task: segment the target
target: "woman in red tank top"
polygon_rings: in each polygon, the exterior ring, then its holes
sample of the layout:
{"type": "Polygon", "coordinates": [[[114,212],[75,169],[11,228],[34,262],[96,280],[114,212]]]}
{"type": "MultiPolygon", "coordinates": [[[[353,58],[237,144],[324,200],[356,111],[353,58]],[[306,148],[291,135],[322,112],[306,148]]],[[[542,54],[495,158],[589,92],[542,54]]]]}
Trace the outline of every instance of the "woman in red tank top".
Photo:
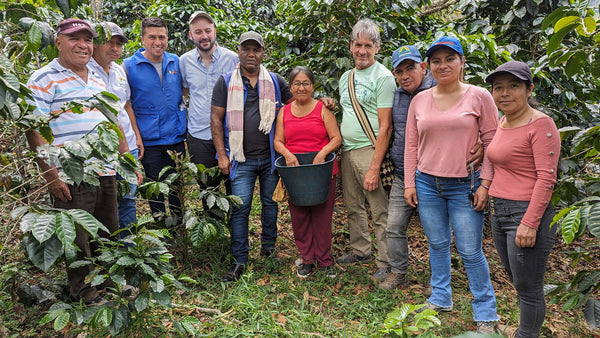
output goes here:
{"type": "MultiPolygon", "coordinates": [[[[327,155],[337,149],[341,144],[341,137],[336,120],[332,112],[324,106],[322,102],[317,100],[312,97],[315,82],[313,73],[307,67],[296,67],[291,71],[289,79],[291,91],[294,96],[295,101],[283,107],[283,113],[278,115],[274,142],[275,150],[285,158],[287,166],[300,165],[294,153],[318,152],[314,159],[313,164],[323,163],[327,155]]],[[[332,220],[332,215],[335,198],[335,177],[338,171],[337,161],[334,161],[333,175],[328,198],[323,204],[311,206],[296,206],[290,202],[289,207],[295,241],[303,261],[296,273],[301,278],[307,278],[313,271],[316,263],[326,271],[327,276],[332,277],[336,276],[331,256],[332,220]]]]}

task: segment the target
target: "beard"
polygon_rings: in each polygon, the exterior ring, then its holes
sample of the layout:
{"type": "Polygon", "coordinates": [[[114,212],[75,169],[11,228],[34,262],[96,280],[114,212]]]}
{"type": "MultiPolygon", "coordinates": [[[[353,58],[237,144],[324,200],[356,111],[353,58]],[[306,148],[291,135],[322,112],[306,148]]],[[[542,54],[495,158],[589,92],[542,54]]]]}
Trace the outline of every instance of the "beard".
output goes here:
{"type": "Polygon", "coordinates": [[[211,51],[214,46],[215,46],[216,42],[216,40],[212,40],[208,41],[207,40],[203,40],[201,41],[194,41],[194,44],[200,51],[205,52],[211,51]],[[201,45],[206,42],[210,42],[210,43],[207,49],[201,45]]]}

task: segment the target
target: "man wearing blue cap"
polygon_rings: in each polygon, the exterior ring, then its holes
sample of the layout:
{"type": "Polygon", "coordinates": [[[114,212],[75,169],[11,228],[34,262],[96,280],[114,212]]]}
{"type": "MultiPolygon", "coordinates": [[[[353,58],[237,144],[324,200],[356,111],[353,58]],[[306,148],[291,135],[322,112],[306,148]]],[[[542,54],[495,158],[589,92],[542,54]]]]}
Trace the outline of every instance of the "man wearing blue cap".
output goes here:
{"type": "MultiPolygon", "coordinates": [[[[436,85],[436,81],[427,68],[427,64],[422,59],[419,51],[415,45],[404,45],[395,50],[392,55],[393,73],[399,86],[395,93],[392,111],[394,134],[394,141],[390,151],[391,159],[394,165],[395,178],[389,195],[388,218],[386,229],[390,270],[386,277],[379,285],[379,289],[391,290],[408,285],[407,273],[408,267],[408,252],[407,227],[415,208],[407,204],[404,197],[404,159],[405,133],[408,110],[413,97],[420,92],[436,85]]],[[[478,144],[471,151],[473,155],[469,160],[477,164],[481,163],[483,155],[482,147],[478,144]]]]}

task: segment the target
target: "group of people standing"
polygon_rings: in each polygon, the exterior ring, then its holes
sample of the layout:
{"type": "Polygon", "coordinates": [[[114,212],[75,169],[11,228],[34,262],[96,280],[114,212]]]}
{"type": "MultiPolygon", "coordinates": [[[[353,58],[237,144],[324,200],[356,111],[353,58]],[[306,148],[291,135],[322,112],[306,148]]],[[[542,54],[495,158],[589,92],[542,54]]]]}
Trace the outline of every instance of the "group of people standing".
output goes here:
{"type": "MultiPolygon", "coordinates": [[[[317,152],[313,163],[321,163],[341,146],[340,163],[335,162],[328,199],[322,204],[308,207],[289,204],[295,240],[302,258],[296,274],[305,279],[319,266],[330,277],[336,276],[331,253],[332,221],[336,176],[341,176],[352,250],[336,259],[338,264],[368,263],[376,259],[377,271],[373,274],[381,289],[391,290],[409,285],[407,226],[416,209],[429,242],[431,274],[431,293],[425,307],[440,312],[452,311],[450,248],[453,237],[464,264],[473,298],[472,306],[479,333],[493,333],[498,317],[488,264],[482,249],[484,211],[490,204],[494,241],[503,264],[518,292],[522,319],[515,337],[537,337],[545,315],[543,280],[547,258],[554,242],[554,230],[549,228],[553,213],[550,197],[555,181],[561,141],[553,120],[527,102],[533,91],[533,78],[526,64],[514,61],[503,64],[485,79],[492,85],[491,92],[463,81],[465,58],[459,39],[446,36],[435,41],[426,52],[426,63],[415,46],[400,46],[392,55],[392,72],[375,60],[381,41],[378,25],[364,18],[353,27],[350,48],[356,66],[342,75],[338,84],[343,117],[339,128],[332,111],[336,104],[331,98],[313,99],[315,77],[308,67],[295,67],[287,80],[261,65],[266,49],[261,35],[250,30],[239,37],[237,53],[217,45],[215,21],[206,11],[195,12],[189,19],[189,36],[196,47],[180,57],[167,52],[168,32],[165,21],[154,17],[142,19],[141,40],[144,47],[118,65],[114,62],[122,57],[122,45],[128,41],[121,28],[110,22],[111,39],[101,46],[94,45],[95,30],[85,21],[69,18],[58,25],[56,41],[60,56],[33,74],[28,82],[37,114],[48,116],[66,102],[107,90],[117,94],[122,110],[118,117],[126,137],[119,149],[138,156],[149,179],[158,180],[163,166],[174,165],[168,151],[184,153],[187,147],[193,162],[219,168],[224,176],[208,184],[217,187],[224,178],[227,192],[240,197],[243,203],[234,207],[230,221],[233,264],[222,279],[227,283],[239,279],[247,268],[249,252],[248,223],[255,184],[258,178],[261,207],[261,256],[276,258],[277,220],[278,205],[271,197],[278,181],[274,160],[281,154],[288,166],[298,165],[296,153],[317,152]],[[389,193],[381,184],[380,169],[388,151],[395,168],[394,182],[389,193]],[[377,247],[377,257],[373,253],[365,201],[369,204],[377,247]],[[505,114],[499,121],[498,108],[505,114]]],[[[101,190],[66,184],[58,179],[59,167],[40,161],[56,206],[88,210],[112,232],[118,228],[115,172],[104,173],[101,190]]],[[[78,115],[66,111],[51,122],[55,146],[79,138],[105,118],[97,110],[78,115]]],[[[91,266],[68,270],[72,296],[93,304],[102,286],[93,287],[83,281],[91,266]]],[[[135,204],[130,196],[118,202],[122,228],[135,221],[135,204]]],[[[95,254],[84,233],[76,231],[80,258],[95,254]]],[[[46,141],[33,131],[27,135],[33,150],[46,141]]],[[[153,214],[165,213],[165,200],[150,201],[153,214]]],[[[169,207],[174,214],[181,216],[177,196],[167,196],[169,207]]]]}

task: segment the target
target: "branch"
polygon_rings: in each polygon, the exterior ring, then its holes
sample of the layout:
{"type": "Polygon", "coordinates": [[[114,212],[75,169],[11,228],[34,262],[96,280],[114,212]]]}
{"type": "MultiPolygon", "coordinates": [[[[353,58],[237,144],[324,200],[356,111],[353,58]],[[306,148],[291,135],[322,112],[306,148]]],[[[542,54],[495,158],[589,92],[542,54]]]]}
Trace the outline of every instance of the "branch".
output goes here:
{"type": "Polygon", "coordinates": [[[458,2],[458,0],[440,0],[436,1],[430,5],[422,7],[421,12],[417,14],[419,16],[423,16],[431,14],[442,11],[444,9],[445,9],[458,2]]]}

